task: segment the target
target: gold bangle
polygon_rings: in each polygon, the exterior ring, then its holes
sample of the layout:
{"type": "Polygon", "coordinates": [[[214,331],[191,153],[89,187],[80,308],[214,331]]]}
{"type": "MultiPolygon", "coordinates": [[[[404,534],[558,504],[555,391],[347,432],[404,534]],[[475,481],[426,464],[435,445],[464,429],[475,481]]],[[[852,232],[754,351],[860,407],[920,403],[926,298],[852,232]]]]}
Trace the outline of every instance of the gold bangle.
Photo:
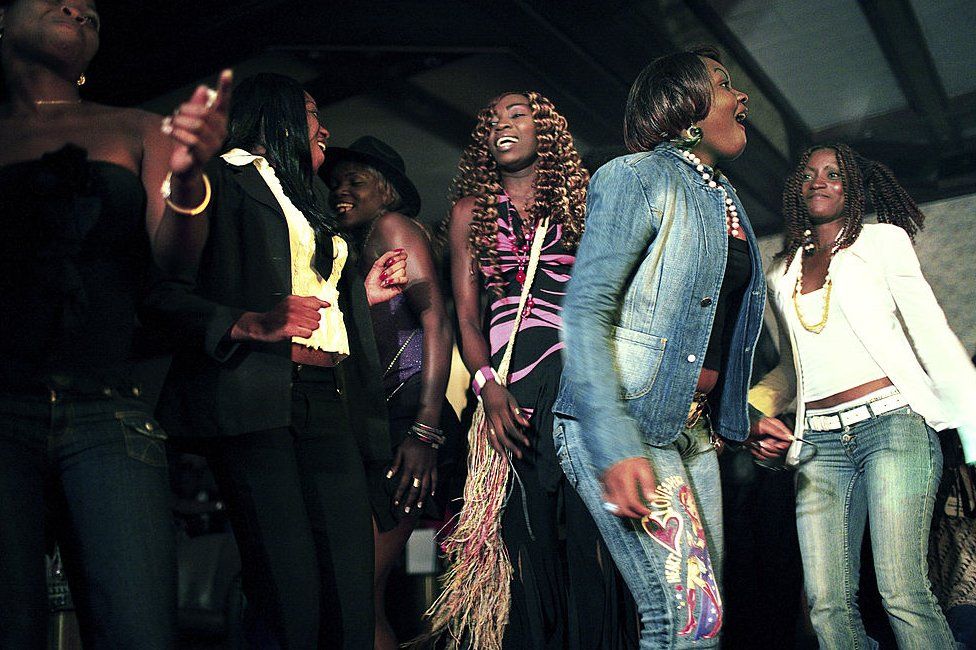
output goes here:
{"type": "MultiPolygon", "coordinates": [[[[206,210],[211,200],[212,194],[210,181],[206,173],[202,173],[202,178],[204,185],[205,195],[201,203],[197,206],[193,208],[186,208],[176,205],[167,195],[165,199],[165,203],[170,209],[179,214],[189,216],[194,216],[199,214],[206,210]]],[[[171,177],[169,173],[164,184],[164,188],[168,189],[171,177]]]]}

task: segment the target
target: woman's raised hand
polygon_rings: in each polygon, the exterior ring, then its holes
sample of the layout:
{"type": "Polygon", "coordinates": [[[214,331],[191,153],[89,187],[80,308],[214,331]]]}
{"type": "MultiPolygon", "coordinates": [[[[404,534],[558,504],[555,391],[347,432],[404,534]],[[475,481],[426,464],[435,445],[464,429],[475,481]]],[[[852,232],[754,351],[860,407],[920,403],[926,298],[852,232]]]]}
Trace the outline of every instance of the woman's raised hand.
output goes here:
{"type": "Polygon", "coordinates": [[[177,181],[195,177],[212,157],[218,153],[227,135],[227,124],[233,79],[232,70],[224,70],[220,76],[216,91],[203,85],[198,86],[188,101],[180,105],[173,114],[164,119],[161,130],[174,141],[174,149],[170,159],[170,170],[177,181]]]}

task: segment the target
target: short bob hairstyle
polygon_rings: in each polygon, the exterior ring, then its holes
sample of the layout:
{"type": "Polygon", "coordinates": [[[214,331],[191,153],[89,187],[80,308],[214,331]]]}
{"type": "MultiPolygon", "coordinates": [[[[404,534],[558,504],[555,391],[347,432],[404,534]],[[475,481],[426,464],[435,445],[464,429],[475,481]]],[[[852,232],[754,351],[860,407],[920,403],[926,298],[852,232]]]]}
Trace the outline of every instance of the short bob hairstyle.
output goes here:
{"type": "Polygon", "coordinates": [[[711,76],[701,58],[708,58],[721,63],[720,53],[709,47],[697,47],[690,50],[670,54],[656,59],[646,66],[630,88],[624,120],[624,140],[629,152],[649,151],[662,142],[676,138],[684,130],[707,116],[711,106],[712,89],[711,76]]]}

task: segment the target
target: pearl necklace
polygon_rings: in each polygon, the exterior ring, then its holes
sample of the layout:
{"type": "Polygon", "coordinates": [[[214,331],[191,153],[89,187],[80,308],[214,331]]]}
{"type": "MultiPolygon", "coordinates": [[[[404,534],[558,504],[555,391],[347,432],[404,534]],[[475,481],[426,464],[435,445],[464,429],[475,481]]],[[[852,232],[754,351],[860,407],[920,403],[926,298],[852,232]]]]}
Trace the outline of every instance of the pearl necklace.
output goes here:
{"type": "Polygon", "coordinates": [[[725,187],[714,180],[714,173],[712,169],[702,163],[699,157],[687,150],[681,152],[682,157],[700,173],[703,180],[707,182],[709,187],[719,189],[723,197],[724,201],[726,224],[728,234],[737,238],[740,228],[740,222],[737,210],[733,200],[729,195],[725,187]]]}

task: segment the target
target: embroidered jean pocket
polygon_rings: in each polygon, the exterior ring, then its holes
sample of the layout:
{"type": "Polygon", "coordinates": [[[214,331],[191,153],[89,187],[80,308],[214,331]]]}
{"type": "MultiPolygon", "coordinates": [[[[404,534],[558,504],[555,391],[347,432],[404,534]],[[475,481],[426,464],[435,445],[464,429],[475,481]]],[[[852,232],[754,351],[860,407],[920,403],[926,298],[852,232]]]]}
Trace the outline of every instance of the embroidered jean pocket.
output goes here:
{"type": "Polygon", "coordinates": [[[167,463],[165,444],[166,435],[155,421],[145,413],[137,411],[116,412],[115,416],[121,427],[127,453],[129,457],[151,466],[165,467],[167,463]]]}
{"type": "Polygon", "coordinates": [[[667,339],[629,329],[615,327],[612,334],[612,342],[614,353],[614,362],[620,382],[622,399],[635,399],[646,395],[653,386],[662,361],[667,339]]]}

